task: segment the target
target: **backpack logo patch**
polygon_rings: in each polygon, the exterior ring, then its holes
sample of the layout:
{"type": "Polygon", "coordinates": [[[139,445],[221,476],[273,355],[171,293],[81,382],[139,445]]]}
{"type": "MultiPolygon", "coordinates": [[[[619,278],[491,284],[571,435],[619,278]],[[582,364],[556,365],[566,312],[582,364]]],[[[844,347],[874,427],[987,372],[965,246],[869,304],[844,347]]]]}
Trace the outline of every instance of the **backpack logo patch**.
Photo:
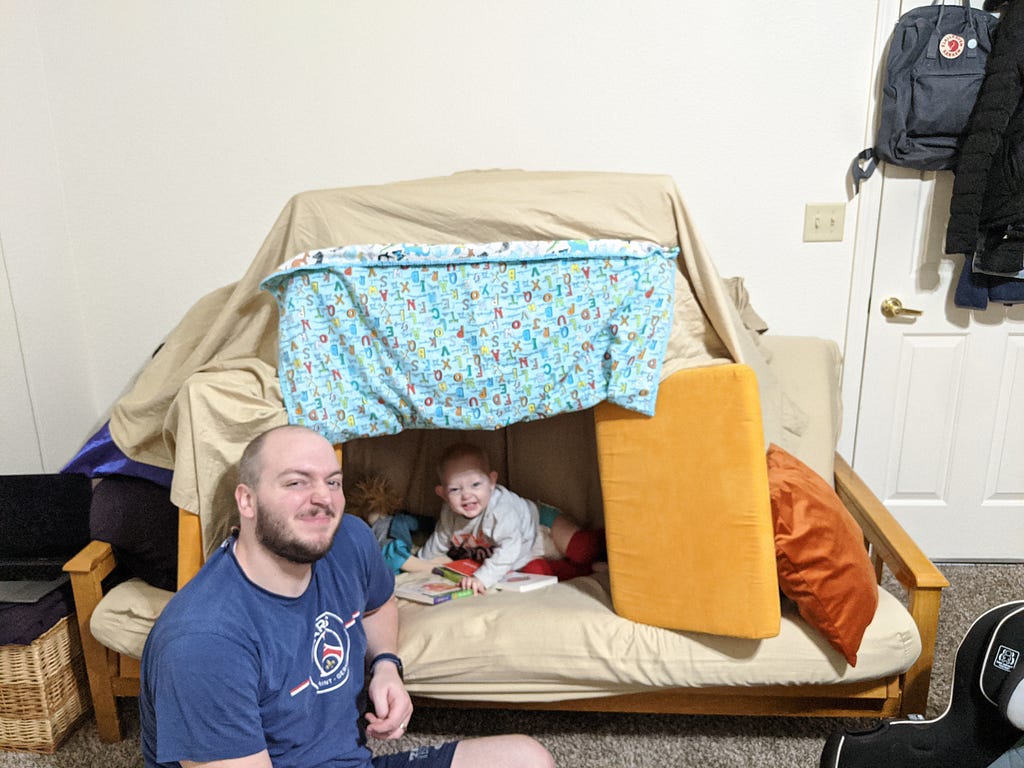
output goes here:
{"type": "Polygon", "coordinates": [[[959,35],[950,33],[943,36],[939,44],[939,50],[942,56],[948,59],[954,59],[960,56],[963,52],[965,48],[965,39],[959,35]]]}

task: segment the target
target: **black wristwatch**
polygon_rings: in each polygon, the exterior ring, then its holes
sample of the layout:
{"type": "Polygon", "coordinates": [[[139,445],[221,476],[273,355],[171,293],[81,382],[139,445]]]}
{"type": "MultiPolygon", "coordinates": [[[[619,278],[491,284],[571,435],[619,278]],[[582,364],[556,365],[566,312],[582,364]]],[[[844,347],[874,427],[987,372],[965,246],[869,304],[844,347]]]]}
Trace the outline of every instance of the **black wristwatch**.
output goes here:
{"type": "Polygon", "coordinates": [[[375,668],[378,663],[384,661],[393,663],[397,669],[400,677],[404,682],[404,668],[400,657],[392,653],[382,653],[375,656],[369,666],[371,676],[375,668]]]}

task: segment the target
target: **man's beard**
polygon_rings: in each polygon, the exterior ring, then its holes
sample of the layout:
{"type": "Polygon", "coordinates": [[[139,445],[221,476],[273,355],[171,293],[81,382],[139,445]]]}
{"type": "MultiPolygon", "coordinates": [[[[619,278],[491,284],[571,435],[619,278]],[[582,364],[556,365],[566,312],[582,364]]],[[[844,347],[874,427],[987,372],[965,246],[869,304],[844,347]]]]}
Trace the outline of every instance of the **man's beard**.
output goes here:
{"type": "Polygon", "coordinates": [[[293,537],[281,518],[270,515],[257,514],[255,533],[258,541],[267,549],[274,554],[290,562],[300,564],[310,564],[320,559],[330,550],[338,528],[333,531],[329,539],[322,543],[301,541],[293,537]]]}

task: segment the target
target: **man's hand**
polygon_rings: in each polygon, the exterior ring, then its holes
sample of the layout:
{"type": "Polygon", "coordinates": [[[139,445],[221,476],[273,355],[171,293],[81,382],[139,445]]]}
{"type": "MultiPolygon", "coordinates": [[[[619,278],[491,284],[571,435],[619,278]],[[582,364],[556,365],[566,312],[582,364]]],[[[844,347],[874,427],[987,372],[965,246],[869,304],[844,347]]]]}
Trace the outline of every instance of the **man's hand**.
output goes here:
{"type": "Polygon", "coordinates": [[[413,705],[399,674],[396,666],[388,661],[381,661],[374,668],[368,689],[368,694],[374,710],[366,714],[367,725],[366,733],[376,739],[397,739],[404,735],[413,711],[413,705]]]}

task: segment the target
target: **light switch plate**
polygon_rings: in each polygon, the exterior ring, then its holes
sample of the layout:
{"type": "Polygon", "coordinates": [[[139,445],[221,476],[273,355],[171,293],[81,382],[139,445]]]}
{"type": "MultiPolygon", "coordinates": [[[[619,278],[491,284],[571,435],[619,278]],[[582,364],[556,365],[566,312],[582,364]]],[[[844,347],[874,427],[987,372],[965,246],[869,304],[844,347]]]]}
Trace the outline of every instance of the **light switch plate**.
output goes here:
{"type": "Polygon", "coordinates": [[[803,239],[806,242],[815,242],[842,241],[845,215],[845,204],[840,203],[832,204],[806,204],[803,239]]]}

